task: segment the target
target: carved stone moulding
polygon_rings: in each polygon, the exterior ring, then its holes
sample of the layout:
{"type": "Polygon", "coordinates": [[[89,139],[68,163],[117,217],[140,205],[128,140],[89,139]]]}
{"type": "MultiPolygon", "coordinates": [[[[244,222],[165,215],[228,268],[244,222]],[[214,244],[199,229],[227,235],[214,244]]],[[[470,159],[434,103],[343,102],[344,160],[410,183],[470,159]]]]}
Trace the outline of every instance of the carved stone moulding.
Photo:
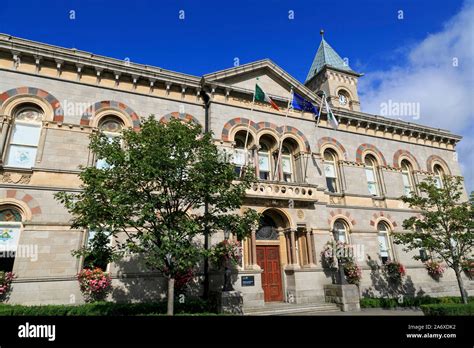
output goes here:
{"type": "Polygon", "coordinates": [[[0,182],[2,183],[19,184],[29,184],[32,174],[30,173],[25,173],[10,171],[6,171],[2,170],[4,171],[0,171],[0,182]]]}

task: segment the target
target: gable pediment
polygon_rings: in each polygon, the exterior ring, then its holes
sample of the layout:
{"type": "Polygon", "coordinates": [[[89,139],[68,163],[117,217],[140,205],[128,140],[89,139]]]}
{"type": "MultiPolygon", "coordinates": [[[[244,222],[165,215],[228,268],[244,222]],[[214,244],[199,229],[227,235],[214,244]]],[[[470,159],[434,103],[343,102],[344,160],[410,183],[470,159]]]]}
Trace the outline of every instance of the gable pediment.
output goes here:
{"type": "Polygon", "coordinates": [[[225,85],[238,90],[254,91],[257,82],[262,89],[272,97],[278,97],[282,99],[288,99],[290,96],[290,91],[292,87],[294,91],[308,99],[319,102],[319,98],[305,86],[268,59],[264,60],[209,74],[204,75],[204,79],[210,83],[214,82],[225,85]]]}

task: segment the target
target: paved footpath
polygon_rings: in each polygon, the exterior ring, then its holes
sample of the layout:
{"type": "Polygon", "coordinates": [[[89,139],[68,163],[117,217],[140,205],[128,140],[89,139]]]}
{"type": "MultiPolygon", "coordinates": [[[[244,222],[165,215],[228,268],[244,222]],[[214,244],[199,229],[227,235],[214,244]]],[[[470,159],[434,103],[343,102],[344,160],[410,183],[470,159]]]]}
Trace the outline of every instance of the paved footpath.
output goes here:
{"type": "Polygon", "coordinates": [[[419,309],[393,309],[371,308],[364,308],[359,312],[331,312],[317,311],[313,312],[293,313],[285,314],[291,316],[423,316],[423,312],[419,309]]]}

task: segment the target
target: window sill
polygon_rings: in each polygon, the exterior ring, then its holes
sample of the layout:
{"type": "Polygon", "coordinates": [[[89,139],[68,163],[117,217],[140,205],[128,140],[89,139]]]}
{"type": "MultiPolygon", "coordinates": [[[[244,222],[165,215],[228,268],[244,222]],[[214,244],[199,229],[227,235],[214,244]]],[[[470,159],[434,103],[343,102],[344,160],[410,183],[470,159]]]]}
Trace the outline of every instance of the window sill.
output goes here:
{"type": "Polygon", "coordinates": [[[30,168],[17,167],[9,166],[4,165],[0,164],[0,170],[5,171],[12,172],[16,172],[26,174],[31,174],[33,173],[35,169],[34,167],[30,168]]]}

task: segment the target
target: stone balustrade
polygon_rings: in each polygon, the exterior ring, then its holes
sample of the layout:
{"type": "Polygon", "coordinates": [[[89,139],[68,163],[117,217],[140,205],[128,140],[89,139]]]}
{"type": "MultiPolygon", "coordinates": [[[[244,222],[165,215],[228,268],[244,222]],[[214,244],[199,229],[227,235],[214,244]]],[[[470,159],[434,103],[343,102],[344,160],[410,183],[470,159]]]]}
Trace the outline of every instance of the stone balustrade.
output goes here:
{"type": "Polygon", "coordinates": [[[247,196],[252,197],[264,198],[279,199],[290,199],[302,201],[317,201],[316,195],[317,185],[302,184],[281,182],[273,182],[261,181],[254,184],[246,192],[247,196]]]}

